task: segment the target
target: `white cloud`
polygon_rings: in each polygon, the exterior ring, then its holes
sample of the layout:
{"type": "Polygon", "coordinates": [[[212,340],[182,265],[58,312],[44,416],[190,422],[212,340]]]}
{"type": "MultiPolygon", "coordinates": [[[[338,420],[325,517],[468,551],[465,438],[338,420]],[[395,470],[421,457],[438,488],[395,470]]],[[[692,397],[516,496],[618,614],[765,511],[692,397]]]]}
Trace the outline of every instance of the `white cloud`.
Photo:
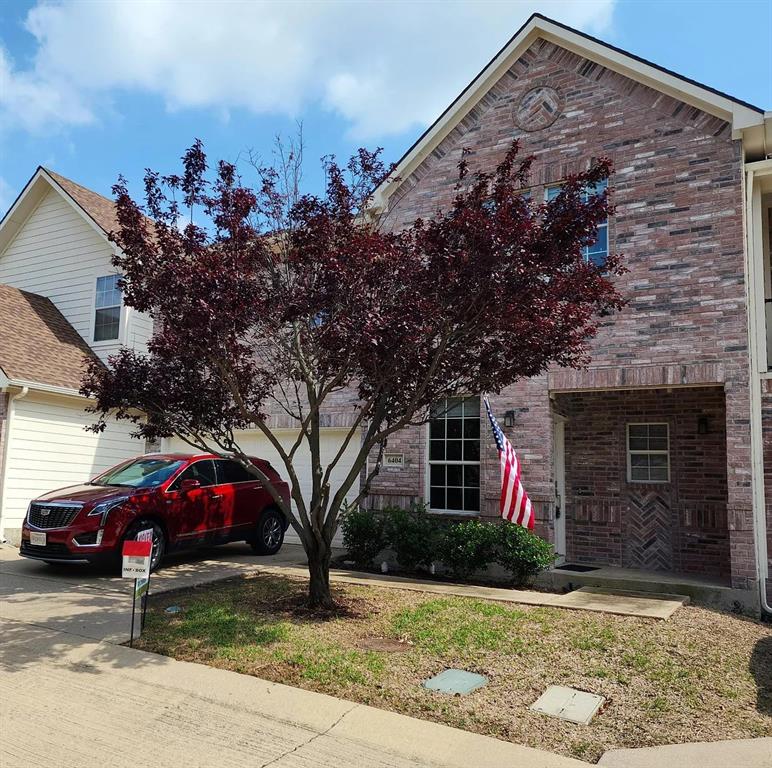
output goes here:
{"type": "Polygon", "coordinates": [[[542,0],[430,2],[182,2],[170,0],[142,3],[88,3],[67,0],[55,3],[42,1],[30,10],[25,25],[38,43],[29,67],[16,66],[0,47],[0,116],[5,124],[36,132],[93,122],[113,104],[122,90],[160,95],[169,109],[207,108],[220,116],[235,108],[297,116],[308,106],[316,103],[345,117],[357,138],[371,139],[431,122],[535,9],[592,33],[602,33],[610,25],[615,0],[542,0]]]}

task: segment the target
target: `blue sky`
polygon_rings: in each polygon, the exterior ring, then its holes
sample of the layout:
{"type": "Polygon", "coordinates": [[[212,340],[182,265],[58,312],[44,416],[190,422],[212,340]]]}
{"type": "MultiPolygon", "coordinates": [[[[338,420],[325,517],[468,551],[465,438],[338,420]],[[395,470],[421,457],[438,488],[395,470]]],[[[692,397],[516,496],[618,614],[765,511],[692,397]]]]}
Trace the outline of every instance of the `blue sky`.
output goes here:
{"type": "Polygon", "coordinates": [[[7,0],[0,4],[0,213],[5,211],[39,163],[107,195],[119,172],[136,184],[147,166],[169,173],[178,169],[177,158],[196,136],[202,139],[211,158],[238,160],[251,150],[268,159],[275,135],[292,135],[299,120],[304,124],[307,187],[315,191],[319,182],[317,158],[330,152],[344,158],[359,146],[384,147],[386,160],[396,160],[534,10],[539,11],[675,71],[766,109],[772,109],[772,0],[718,2],[666,0],[594,0],[430,2],[175,2],[26,2],[7,0]]]}

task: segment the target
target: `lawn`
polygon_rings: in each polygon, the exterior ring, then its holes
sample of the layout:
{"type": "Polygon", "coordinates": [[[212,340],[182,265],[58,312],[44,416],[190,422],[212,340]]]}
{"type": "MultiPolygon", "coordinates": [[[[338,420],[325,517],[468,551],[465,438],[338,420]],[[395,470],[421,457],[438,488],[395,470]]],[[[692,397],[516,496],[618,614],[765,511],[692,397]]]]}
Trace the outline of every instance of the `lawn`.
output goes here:
{"type": "Polygon", "coordinates": [[[595,762],[606,749],[680,742],[772,736],[772,633],[769,626],[738,616],[690,606],[680,610],[667,622],[551,608],[531,607],[373,587],[339,585],[334,588],[341,612],[320,618],[306,612],[304,580],[261,574],[151,599],[141,648],[185,660],[198,662],[316,691],[595,762]],[[589,726],[575,725],[530,712],[527,708],[550,684],[568,685],[605,696],[608,704],[589,726]],[[422,689],[420,682],[449,666],[486,674],[491,683],[467,697],[454,697],[422,689]],[[165,613],[168,605],[181,606],[179,614],[165,613]]]}

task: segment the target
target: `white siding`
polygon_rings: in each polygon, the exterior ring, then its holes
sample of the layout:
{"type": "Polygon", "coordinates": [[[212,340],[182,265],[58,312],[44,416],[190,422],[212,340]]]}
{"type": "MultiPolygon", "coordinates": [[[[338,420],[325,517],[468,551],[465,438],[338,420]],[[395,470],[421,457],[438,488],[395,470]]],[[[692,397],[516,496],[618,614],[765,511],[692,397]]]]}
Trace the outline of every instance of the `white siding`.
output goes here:
{"type": "Polygon", "coordinates": [[[98,434],[85,431],[83,427],[94,422],[94,415],[83,411],[85,402],[70,398],[47,396],[31,392],[27,396],[14,401],[10,424],[5,482],[0,490],[2,521],[5,530],[20,528],[29,501],[43,493],[86,481],[121,461],[144,452],[143,443],[128,436],[133,426],[126,422],[110,422],[105,432],[98,434]]]}
{"type": "MultiPolygon", "coordinates": [[[[283,478],[288,479],[282,460],[261,432],[238,432],[237,442],[245,453],[269,460],[283,478]]],[[[310,454],[306,441],[295,455],[294,464],[295,470],[301,481],[304,498],[310,499],[312,483],[310,454]]],[[[347,434],[347,430],[326,429],[321,432],[321,461],[324,466],[334,458],[347,434]]],[[[331,485],[333,494],[347,475],[359,449],[359,440],[355,437],[350,443],[331,476],[331,485]]],[[[192,448],[176,437],[167,441],[165,450],[187,452],[193,452],[192,448]]],[[[284,430],[276,432],[284,448],[288,450],[294,442],[297,432],[292,430],[284,430]]],[[[288,542],[300,542],[297,535],[291,527],[285,536],[288,542]]],[[[358,492],[360,481],[356,480],[349,495],[351,501],[358,492]]],[[[339,530],[333,543],[337,546],[342,546],[341,532],[339,530]]]]}
{"type": "MultiPolygon", "coordinates": [[[[96,277],[116,272],[111,262],[112,246],[84,220],[82,216],[56,191],[50,190],[33,212],[0,258],[0,282],[50,298],[70,323],[104,360],[119,348],[119,342],[93,344],[93,319],[96,277]]],[[[129,313],[129,328],[124,328],[123,342],[142,348],[146,342],[150,331],[150,319],[136,313],[129,313]]]]}

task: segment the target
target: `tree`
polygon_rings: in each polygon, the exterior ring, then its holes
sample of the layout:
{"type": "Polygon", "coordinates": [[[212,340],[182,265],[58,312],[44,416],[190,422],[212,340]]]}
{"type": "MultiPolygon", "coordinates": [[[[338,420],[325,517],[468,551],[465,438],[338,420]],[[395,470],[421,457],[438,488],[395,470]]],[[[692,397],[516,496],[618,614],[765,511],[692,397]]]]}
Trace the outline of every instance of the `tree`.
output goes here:
{"type": "Polygon", "coordinates": [[[323,195],[304,194],[299,190],[300,156],[297,144],[284,147],[274,168],[253,164],[258,180],[253,189],[243,182],[235,166],[221,161],[211,174],[200,141],[184,154],[182,175],[146,174],[143,207],[133,200],[123,179],[114,187],[119,229],[110,236],[120,249],[113,261],[122,274],[125,304],[153,316],[154,332],[146,355],[124,348],[106,366],[91,364],[83,383],[83,394],[95,398],[96,430],[104,429],[107,413],[134,421],[137,436],[153,439],[176,434],[198,449],[233,455],[263,482],[300,537],[309,560],[311,606],[330,607],[329,570],[332,540],[343,508],[360,504],[378,470],[388,436],[407,425],[426,423],[432,403],[460,392],[497,392],[521,378],[543,373],[552,364],[577,367],[585,364],[598,317],[622,306],[611,279],[622,270],[612,255],[602,270],[581,256],[610,210],[606,194],[584,194],[611,173],[609,161],[597,161],[588,171],[569,178],[553,201],[535,202],[522,193],[528,184],[530,159],[520,159],[516,142],[495,170],[471,173],[462,159],[455,196],[448,209],[396,233],[372,208],[372,193],[379,184],[394,183],[377,153],[361,150],[342,168],[331,157],[322,160],[327,184],[323,195]],[[289,508],[239,446],[239,429],[260,429],[282,458],[295,509],[289,508]],[[325,408],[345,391],[352,396],[350,428],[345,442],[331,462],[321,463],[320,438],[325,408]],[[286,450],[272,429],[271,414],[277,410],[298,426],[298,439],[286,450]],[[304,494],[293,462],[303,442],[310,450],[313,483],[310,494],[304,494]],[[332,487],[331,474],[351,442],[360,446],[341,486],[332,487]]]}

